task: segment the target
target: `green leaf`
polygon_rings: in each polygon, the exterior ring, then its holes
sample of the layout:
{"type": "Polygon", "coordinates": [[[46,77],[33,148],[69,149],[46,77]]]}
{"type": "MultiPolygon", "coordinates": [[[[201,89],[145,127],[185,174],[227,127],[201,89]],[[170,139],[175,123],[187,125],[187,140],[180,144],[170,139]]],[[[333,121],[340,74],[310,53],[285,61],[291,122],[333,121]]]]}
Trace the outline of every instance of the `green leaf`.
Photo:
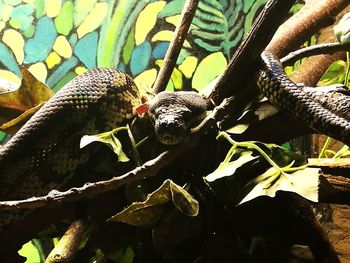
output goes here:
{"type": "Polygon", "coordinates": [[[275,197],[277,191],[284,191],[293,192],[298,194],[311,201],[316,202],[318,201],[318,193],[320,168],[306,168],[302,170],[298,170],[292,173],[282,173],[273,166],[264,173],[248,183],[247,189],[251,189],[250,185],[254,185],[254,187],[245,197],[239,204],[242,204],[260,196],[266,196],[275,197]]]}
{"type": "Polygon", "coordinates": [[[240,123],[226,130],[227,133],[232,134],[242,134],[249,128],[249,124],[242,124],[240,123]]]}
{"type": "Polygon", "coordinates": [[[127,65],[129,63],[131,56],[133,50],[135,46],[135,42],[134,37],[135,33],[133,29],[132,29],[129,34],[126,41],[125,45],[123,49],[123,53],[122,55],[124,64],[127,65]]]}
{"type": "Polygon", "coordinates": [[[130,263],[134,262],[135,254],[135,253],[131,247],[129,246],[126,247],[118,249],[114,255],[112,257],[114,261],[114,262],[123,263],[130,263]]]}
{"type": "Polygon", "coordinates": [[[265,151],[277,165],[282,167],[288,165],[293,162],[295,166],[301,166],[306,164],[307,162],[306,158],[302,155],[275,144],[267,144],[259,142],[255,142],[256,146],[257,145],[265,151]]]}
{"type": "Polygon", "coordinates": [[[345,156],[346,156],[350,155],[350,153],[349,146],[345,145],[340,149],[340,150],[336,152],[332,158],[334,159],[341,158],[345,156]]]}
{"type": "Polygon", "coordinates": [[[294,192],[312,201],[317,201],[318,197],[319,177],[319,169],[305,168],[306,161],[304,157],[277,145],[273,144],[266,144],[259,142],[235,142],[225,132],[221,132],[219,136],[223,136],[231,142],[232,146],[225,159],[214,172],[203,178],[215,195],[225,204],[233,204],[238,205],[263,195],[274,197],[277,191],[287,191],[294,192]]]}
{"type": "Polygon", "coordinates": [[[199,63],[197,68],[193,76],[192,83],[192,87],[195,89],[199,91],[206,87],[209,83],[219,76],[222,72],[223,73],[227,66],[227,62],[224,56],[221,52],[217,52],[211,54],[206,57],[199,63]]]}
{"type": "Polygon", "coordinates": [[[349,43],[350,39],[350,12],[348,12],[340,19],[339,23],[335,26],[334,27],[334,32],[338,40],[341,44],[344,44],[349,43]]]}
{"type": "Polygon", "coordinates": [[[22,247],[18,252],[18,254],[26,258],[27,259],[26,262],[39,262],[37,263],[43,262],[44,258],[41,255],[40,247],[39,249],[37,246],[39,244],[36,244],[31,241],[30,241],[26,243],[22,246],[22,247]]]}
{"type": "Polygon", "coordinates": [[[89,144],[93,142],[101,142],[107,144],[114,152],[118,157],[118,161],[123,162],[127,162],[130,160],[129,159],[123,151],[121,142],[119,140],[114,134],[121,130],[125,130],[129,128],[125,127],[120,127],[110,131],[99,134],[93,135],[84,135],[81,139],[80,144],[80,148],[82,148],[89,144]]]}
{"type": "Polygon", "coordinates": [[[238,159],[233,160],[228,162],[226,161],[221,162],[218,168],[213,172],[205,177],[205,181],[208,183],[213,182],[219,179],[224,177],[233,175],[238,168],[247,163],[258,158],[258,157],[251,155],[254,153],[251,151],[248,151],[244,152],[240,152],[239,155],[238,159]]]}
{"type": "MultiPolygon", "coordinates": [[[[266,0],[242,1],[227,1],[204,0],[199,1],[190,32],[194,42],[200,47],[210,52],[222,52],[226,57],[230,57],[232,53],[249,30],[259,9],[265,4],[266,0]]],[[[185,3],[185,0],[176,0],[172,1],[169,1],[158,15],[159,18],[165,18],[180,14],[185,3]]]]}
{"type": "Polygon", "coordinates": [[[18,88],[15,83],[9,82],[2,78],[0,82],[9,84],[4,87],[0,87],[0,110],[2,113],[0,117],[0,125],[7,124],[0,128],[3,131],[13,135],[13,134],[17,132],[26,121],[47,101],[54,95],[51,89],[46,85],[34,77],[26,68],[21,67],[22,79],[21,83],[18,88]]]}
{"type": "Polygon", "coordinates": [[[172,181],[168,179],[156,190],[152,193],[148,195],[147,199],[143,202],[136,202],[132,204],[128,207],[116,215],[110,218],[109,221],[122,222],[136,226],[147,226],[155,224],[160,218],[162,214],[165,204],[172,202],[176,208],[184,214],[188,216],[197,216],[199,209],[199,205],[197,201],[185,190],[181,187],[176,184],[172,181]]]}
{"type": "Polygon", "coordinates": [[[345,82],[344,81],[347,69],[347,63],[341,60],[336,60],[331,64],[327,70],[323,75],[318,83],[318,86],[326,86],[341,83],[345,82]]]}
{"type": "Polygon", "coordinates": [[[158,17],[162,18],[172,16],[178,14],[180,14],[184,6],[185,2],[185,0],[172,0],[174,1],[169,1],[160,12],[159,11],[158,17]]]}
{"type": "Polygon", "coordinates": [[[229,156],[223,161],[215,171],[205,177],[204,176],[204,180],[213,192],[218,199],[225,204],[236,204],[245,197],[246,193],[242,192],[242,187],[252,178],[243,175],[252,174],[251,169],[255,167],[253,164],[257,162],[259,157],[253,155],[251,150],[246,152],[238,149],[233,153],[231,157],[229,156]]]}

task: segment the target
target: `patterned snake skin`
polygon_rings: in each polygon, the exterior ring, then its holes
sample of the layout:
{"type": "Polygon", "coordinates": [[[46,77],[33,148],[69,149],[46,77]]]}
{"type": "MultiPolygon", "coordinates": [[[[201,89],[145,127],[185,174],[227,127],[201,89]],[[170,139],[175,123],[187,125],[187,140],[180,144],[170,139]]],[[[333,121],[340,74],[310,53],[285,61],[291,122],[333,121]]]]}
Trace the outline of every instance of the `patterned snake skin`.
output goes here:
{"type": "Polygon", "coordinates": [[[279,60],[271,53],[265,50],[262,54],[263,68],[257,73],[257,83],[260,90],[268,99],[271,103],[275,105],[283,111],[292,116],[299,118],[312,128],[317,131],[339,140],[350,145],[350,120],[344,114],[340,114],[338,110],[334,106],[329,103],[325,103],[319,99],[316,92],[311,92],[309,88],[297,85],[287,77],[279,60]]]}
{"type": "MultiPolygon", "coordinates": [[[[110,130],[134,116],[135,108],[141,104],[141,97],[137,88],[130,76],[113,69],[94,69],[75,78],[67,84],[38,111],[11,139],[0,151],[0,200],[16,200],[46,194],[53,189],[62,190],[80,166],[84,166],[89,158],[90,152],[79,147],[81,136],[91,134],[95,134],[110,130]]],[[[206,114],[206,102],[200,95],[194,92],[161,92],[151,100],[148,115],[154,126],[156,137],[162,144],[173,145],[179,143],[188,135],[191,127],[203,119],[206,114]]],[[[14,211],[0,212],[0,229],[22,217],[21,212],[14,211]]]]}
{"type": "MultiPolygon", "coordinates": [[[[89,157],[88,151],[81,150],[79,146],[81,137],[86,134],[95,134],[110,130],[134,115],[134,110],[141,102],[140,94],[132,79],[125,74],[113,69],[94,69],[75,78],[68,83],[37,112],[0,150],[0,200],[12,200],[23,199],[33,196],[44,195],[53,189],[61,189],[73,175],[78,166],[84,164],[89,157]]],[[[0,227],[8,224],[20,217],[20,213],[0,211],[0,227]]]]}
{"type": "MultiPolygon", "coordinates": [[[[88,134],[95,134],[113,129],[121,123],[134,116],[135,108],[141,104],[141,97],[137,88],[131,78],[125,74],[113,69],[93,69],[75,78],[67,84],[38,111],[0,150],[0,200],[16,200],[46,194],[53,189],[62,189],[75,173],[77,167],[86,163],[89,157],[88,151],[82,151],[79,147],[79,143],[82,136],[88,134]]],[[[329,107],[313,93],[288,79],[279,61],[272,53],[265,51],[262,55],[263,66],[257,75],[257,83],[259,88],[270,101],[288,114],[300,118],[312,128],[350,145],[350,123],[347,118],[336,112],[334,107],[329,107]]],[[[155,126],[158,140],[165,144],[175,144],[181,141],[188,132],[190,127],[204,118],[206,114],[205,101],[197,94],[192,92],[182,93],[171,93],[161,92],[151,102],[148,114],[155,126]],[[180,124],[184,120],[185,125],[180,124]]],[[[13,211],[7,212],[0,212],[0,228],[20,218],[21,214],[13,211]]]]}

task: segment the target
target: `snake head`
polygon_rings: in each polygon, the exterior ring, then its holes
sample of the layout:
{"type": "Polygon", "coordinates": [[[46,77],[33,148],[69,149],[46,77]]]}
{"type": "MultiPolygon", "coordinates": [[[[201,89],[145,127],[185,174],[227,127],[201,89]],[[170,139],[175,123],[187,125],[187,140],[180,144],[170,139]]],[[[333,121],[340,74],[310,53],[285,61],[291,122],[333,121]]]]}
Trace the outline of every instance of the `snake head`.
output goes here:
{"type": "Polygon", "coordinates": [[[180,143],[189,133],[191,128],[202,120],[206,114],[206,104],[203,98],[198,93],[182,91],[180,92],[162,92],[156,95],[151,101],[149,107],[148,114],[153,124],[156,136],[159,142],[166,145],[174,145],[180,143]]]}

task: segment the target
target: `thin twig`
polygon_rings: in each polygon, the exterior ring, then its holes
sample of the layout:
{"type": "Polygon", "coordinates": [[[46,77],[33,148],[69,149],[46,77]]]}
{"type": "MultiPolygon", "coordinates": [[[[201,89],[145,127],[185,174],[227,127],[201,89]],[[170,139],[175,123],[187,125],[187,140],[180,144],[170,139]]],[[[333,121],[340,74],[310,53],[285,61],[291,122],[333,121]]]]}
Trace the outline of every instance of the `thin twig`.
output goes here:
{"type": "Polygon", "coordinates": [[[173,70],[176,64],[177,59],[181,50],[186,37],[197,7],[199,0],[187,0],[181,14],[180,22],[175,29],[174,36],[172,40],[166,53],[162,67],[161,67],[154,85],[153,89],[156,94],[164,90],[165,90],[167,84],[169,80],[173,70]]]}
{"type": "Polygon", "coordinates": [[[318,44],[311,46],[299,49],[290,53],[286,56],[281,59],[281,61],[284,66],[291,65],[298,60],[299,60],[306,57],[323,54],[332,54],[336,52],[343,51],[350,51],[350,43],[345,44],[335,43],[321,43],[323,44],[318,44]]]}

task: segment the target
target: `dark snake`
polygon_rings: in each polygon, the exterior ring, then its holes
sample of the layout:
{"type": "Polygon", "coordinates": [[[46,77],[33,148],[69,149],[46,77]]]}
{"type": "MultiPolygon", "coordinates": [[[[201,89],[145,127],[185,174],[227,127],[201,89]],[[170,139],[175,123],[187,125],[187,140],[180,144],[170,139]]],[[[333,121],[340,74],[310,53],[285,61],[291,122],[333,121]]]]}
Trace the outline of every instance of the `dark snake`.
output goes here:
{"type": "MultiPolygon", "coordinates": [[[[135,108],[141,104],[141,97],[137,88],[133,81],[129,76],[114,69],[93,69],[75,78],[68,83],[37,112],[31,118],[0,150],[0,200],[12,200],[25,199],[32,196],[45,195],[52,189],[63,190],[66,184],[73,176],[77,168],[85,164],[89,158],[89,152],[80,150],[79,143],[82,136],[88,134],[95,134],[110,130],[135,116],[135,108]]],[[[303,120],[312,128],[345,142],[349,142],[349,135],[350,125],[347,119],[336,114],[325,107],[297,85],[287,78],[279,61],[270,53],[264,52],[262,56],[263,66],[256,77],[259,88],[271,102],[287,113],[303,120]]],[[[206,115],[206,102],[201,96],[194,92],[161,92],[152,100],[147,114],[154,126],[156,136],[161,143],[171,145],[179,143],[187,136],[191,128],[203,119],[206,115]]],[[[0,228],[19,219],[22,216],[14,211],[0,213],[0,228]]]]}
{"type": "Polygon", "coordinates": [[[317,91],[320,88],[311,88],[296,84],[287,77],[279,60],[271,52],[265,51],[261,55],[263,66],[259,71],[256,78],[256,82],[260,90],[268,99],[274,105],[284,112],[301,120],[313,129],[319,132],[350,145],[350,118],[349,109],[345,106],[349,106],[349,101],[350,95],[347,89],[323,94],[324,100],[317,91]]]}
{"type": "MultiPolygon", "coordinates": [[[[105,69],[101,68],[91,70],[73,79],[62,88],[38,111],[31,118],[0,150],[0,200],[12,200],[25,199],[29,197],[43,195],[54,189],[59,190],[65,190],[65,186],[71,179],[79,167],[83,166],[88,162],[90,155],[89,151],[79,148],[81,136],[96,134],[107,131],[119,126],[135,116],[135,108],[141,104],[141,97],[138,89],[132,79],[126,74],[114,69],[105,69]]],[[[190,128],[206,116],[206,104],[200,95],[194,92],[179,92],[175,93],[161,92],[151,100],[148,115],[154,125],[157,138],[161,143],[171,145],[180,143],[189,132],[190,128]]],[[[16,211],[0,212],[0,227],[12,223],[23,216],[16,211]]]]}

